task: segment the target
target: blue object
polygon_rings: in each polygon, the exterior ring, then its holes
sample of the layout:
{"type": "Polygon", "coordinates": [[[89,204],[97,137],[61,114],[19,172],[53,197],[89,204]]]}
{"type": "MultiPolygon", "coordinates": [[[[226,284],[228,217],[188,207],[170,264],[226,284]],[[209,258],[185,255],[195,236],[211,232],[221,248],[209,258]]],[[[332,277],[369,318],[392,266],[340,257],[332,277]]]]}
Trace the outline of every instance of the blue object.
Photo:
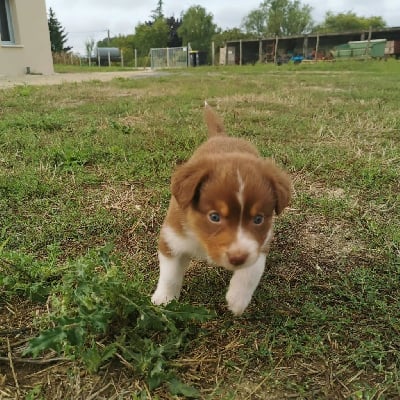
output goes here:
{"type": "Polygon", "coordinates": [[[292,56],[290,60],[294,62],[295,63],[301,63],[304,58],[304,57],[300,55],[295,55],[297,56],[292,56]]]}

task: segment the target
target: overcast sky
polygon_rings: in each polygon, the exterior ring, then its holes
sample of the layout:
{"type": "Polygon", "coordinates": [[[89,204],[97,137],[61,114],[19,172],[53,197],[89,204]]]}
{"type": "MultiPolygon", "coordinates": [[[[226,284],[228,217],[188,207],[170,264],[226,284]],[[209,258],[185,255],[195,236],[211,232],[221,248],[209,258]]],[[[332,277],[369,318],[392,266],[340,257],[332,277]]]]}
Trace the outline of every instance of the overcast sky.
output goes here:
{"type": "MultiPolygon", "coordinates": [[[[85,41],[92,38],[96,41],[106,38],[108,28],[111,36],[132,34],[136,25],[150,19],[151,11],[156,8],[158,1],[154,0],[56,0],[46,0],[47,10],[51,7],[60,23],[68,34],[68,45],[73,47],[73,51],[84,53],[85,41]]],[[[244,17],[252,10],[260,6],[261,0],[164,0],[163,5],[164,15],[178,17],[192,5],[199,5],[203,7],[214,16],[214,21],[221,29],[226,29],[240,26],[244,17]]],[[[382,16],[389,27],[400,26],[400,0],[305,0],[301,3],[310,5],[313,9],[312,13],[315,23],[322,22],[327,11],[333,11],[334,13],[351,11],[360,16],[382,16]]]]}

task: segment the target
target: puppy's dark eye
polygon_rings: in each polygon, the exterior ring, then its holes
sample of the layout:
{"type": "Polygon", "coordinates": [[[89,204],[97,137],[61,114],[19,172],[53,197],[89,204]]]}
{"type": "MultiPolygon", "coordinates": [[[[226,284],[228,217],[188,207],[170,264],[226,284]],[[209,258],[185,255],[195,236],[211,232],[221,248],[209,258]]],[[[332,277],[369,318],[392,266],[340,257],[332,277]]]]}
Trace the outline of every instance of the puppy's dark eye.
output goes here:
{"type": "Polygon", "coordinates": [[[209,220],[214,223],[216,223],[220,222],[221,218],[220,215],[216,212],[211,212],[209,215],[209,220]]]}
{"type": "Polygon", "coordinates": [[[264,221],[264,216],[262,215],[256,215],[253,219],[253,223],[257,225],[259,225],[263,223],[264,221]]]}

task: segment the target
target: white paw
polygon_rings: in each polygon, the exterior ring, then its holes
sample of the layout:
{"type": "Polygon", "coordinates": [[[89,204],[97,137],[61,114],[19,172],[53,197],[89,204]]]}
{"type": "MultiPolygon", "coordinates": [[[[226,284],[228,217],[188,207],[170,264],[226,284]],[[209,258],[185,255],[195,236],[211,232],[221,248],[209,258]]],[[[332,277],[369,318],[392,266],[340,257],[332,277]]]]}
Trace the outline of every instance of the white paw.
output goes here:
{"type": "Polygon", "coordinates": [[[157,289],[154,293],[151,298],[152,303],[156,305],[163,305],[167,304],[173,300],[178,298],[178,296],[174,293],[169,292],[162,290],[157,289]]]}
{"type": "Polygon", "coordinates": [[[249,304],[251,300],[251,296],[245,293],[238,293],[234,291],[229,290],[226,296],[226,298],[228,305],[228,309],[236,316],[241,316],[249,304]]]}

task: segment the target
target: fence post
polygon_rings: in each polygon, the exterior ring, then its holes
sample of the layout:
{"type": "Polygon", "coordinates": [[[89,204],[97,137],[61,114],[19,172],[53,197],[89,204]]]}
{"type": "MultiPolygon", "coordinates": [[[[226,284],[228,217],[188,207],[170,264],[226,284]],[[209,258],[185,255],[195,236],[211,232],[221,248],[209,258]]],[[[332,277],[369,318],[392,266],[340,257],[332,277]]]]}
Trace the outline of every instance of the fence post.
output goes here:
{"type": "Polygon", "coordinates": [[[278,45],[279,39],[278,35],[276,35],[275,39],[274,56],[274,64],[278,63],[277,62],[278,45]]]}
{"type": "Polygon", "coordinates": [[[169,53],[169,49],[167,46],[166,51],[167,65],[167,69],[170,65],[170,60],[169,53]]]}
{"type": "Polygon", "coordinates": [[[110,50],[108,50],[108,66],[111,67],[111,63],[110,50]]]}
{"type": "Polygon", "coordinates": [[[303,57],[306,58],[307,58],[308,48],[308,36],[306,35],[304,35],[303,44],[303,57]]]}
{"type": "Polygon", "coordinates": [[[124,60],[123,53],[123,49],[121,49],[121,67],[124,67],[124,60]]]}
{"type": "Polygon", "coordinates": [[[369,29],[368,36],[368,40],[367,44],[365,48],[365,56],[370,55],[371,51],[370,53],[370,46],[372,34],[372,26],[370,26],[369,29]]]}
{"type": "Polygon", "coordinates": [[[153,49],[150,49],[149,53],[150,59],[150,68],[152,69],[154,68],[153,61],[153,53],[154,53],[153,49]]]}

